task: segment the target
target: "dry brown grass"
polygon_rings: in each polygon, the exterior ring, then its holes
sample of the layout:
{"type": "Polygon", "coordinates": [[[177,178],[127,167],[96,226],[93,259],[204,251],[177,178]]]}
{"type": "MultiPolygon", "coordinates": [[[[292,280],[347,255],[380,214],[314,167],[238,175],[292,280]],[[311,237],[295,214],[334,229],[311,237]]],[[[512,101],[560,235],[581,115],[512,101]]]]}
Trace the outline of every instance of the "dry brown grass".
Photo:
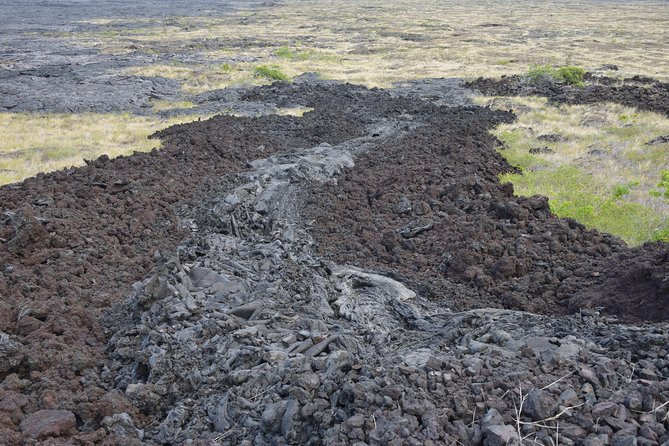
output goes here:
{"type": "MultiPolygon", "coordinates": [[[[131,47],[153,52],[168,51],[176,45],[214,57],[230,55],[249,55],[257,58],[257,64],[278,63],[288,75],[314,70],[326,77],[374,86],[387,86],[396,81],[425,77],[467,77],[490,76],[524,72],[532,64],[574,64],[594,70],[604,64],[615,64],[620,67],[619,76],[642,74],[669,80],[669,4],[665,2],[617,2],[585,1],[547,2],[530,0],[515,2],[471,1],[457,0],[452,2],[399,0],[391,2],[372,0],[355,1],[349,0],[326,4],[315,0],[288,0],[278,6],[216,19],[200,18],[174,18],[121,35],[100,33],[85,37],[88,42],[117,52],[131,47]],[[280,57],[283,48],[306,57],[280,57]]],[[[244,80],[253,81],[249,67],[238,66],[244,80]]],[[[183,79],[188,85],[189,73],[184,73],[183,79]]],[[[240,82],[239,77],[229,82],[240,82]]]]}
{"type": "Polygon", "coordinates": [[[48,172],[67,167],[83,165],[85,159],[94,159],[103,154],[113,157],[130,154],[135,151],[149,151],[159,145],[158,141],[148,139],[149,135],[158,130],[171,125],[190,121],[197,118],[188,117],[165,120],[157,118],[141,117],[124,114],[30,114],[0,113],[0,127],[4,135],[0,140],[0,185],[16,182],[41,172],[48,172]]]}

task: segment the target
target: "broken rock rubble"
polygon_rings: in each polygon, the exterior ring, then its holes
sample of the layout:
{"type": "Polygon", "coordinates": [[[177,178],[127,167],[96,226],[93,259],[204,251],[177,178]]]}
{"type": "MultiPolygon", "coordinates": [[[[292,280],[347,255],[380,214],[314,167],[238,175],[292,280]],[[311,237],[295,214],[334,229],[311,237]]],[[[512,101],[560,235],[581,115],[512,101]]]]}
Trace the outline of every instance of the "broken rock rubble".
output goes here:
{"type": "Polygon", "coordinates": [[[121,391],[150,417],[147,424],[115,415],[125,426],[124,433],[149,444],[205,444],[214,440],[222,444],[528,444],[628,444],[661,444],[669,440],[666,403],[669,399],[666,356],[667,327],[659,325],[650,330],[611,324],[593,312],[558,319],[515,311],[491,309],[452,312],[422,298],[399,281],[372,271],[320,261],[313,251],[313,243],[297,215],[298,188],[306,182],[332,181],[333,174],[355,162],[342,148],[322,146],[286,157],[273,157],[253,163],[255,170],[247,174],[249,182],[228,193],[214,210],[224,223],[220,232],[199,231],[199,242],[184,247],[180,257],[166,262],[161,271],[136,286],[136,293],[122,308],[132,319],[116,319],[117,330],[109,345],[110,357],[102,374],[108,385],[121,391]]]}

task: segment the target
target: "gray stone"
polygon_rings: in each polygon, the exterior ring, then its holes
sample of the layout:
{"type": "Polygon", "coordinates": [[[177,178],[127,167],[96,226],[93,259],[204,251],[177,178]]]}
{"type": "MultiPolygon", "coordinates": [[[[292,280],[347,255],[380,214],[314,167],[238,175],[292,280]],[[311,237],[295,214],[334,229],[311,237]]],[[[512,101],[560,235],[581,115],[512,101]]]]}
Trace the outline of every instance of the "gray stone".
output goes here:
{"type": "Polygon", "coordinates": [[[638,371],[638,373],[640,378],[642,379],[654,381],[658,379],[658,375],[657,375],[656,371],[650,368],[644,368],[638,371]]]}
{"type": "Polygon", "coordinates": [[[415,237],[421,233],[426,231],[432,229],[434,224],[431,220],[419,219],[413,221],[402,228],[398,231],[400,235],[404,238],[411,238],[415,237]]]}
{"type": "Polygon", "coordinates": [[[520,440],[518,436],[518,432],[512,426],[506,425],[497,425],[493,426],[489,426],[483,430],[484,442],[484,446],[500,446],[521,445],[520,440]]]}
{"type": "Polygon", "coordinates": [[[266,430],[270,432],[278,432],[282,426],[282,419],[286,411],[287,405],[287,401],[281,401],[268,405],[262,413],[261,418],[266,430]]]}
{"type": "Polygon", "coordinates": [[[142,440],[144,436],[144,431],[136,427],[132,419],[128,413],[118,413],[111,416],[105,417],[102,422],[102,424],[111,435],[123,438],[134,438],[142,440]]]}
{"type": "Polygon", "coordinates": [[[9,334],[0,331],[0,374],[8,373],[15,368],[21,363],[22,357],[21,350],[22,344],[10,338],[9,334]]]}
{"type": "Polygon", "coordinates": [[[320,385],[320,377],[316,373],[309,372],[302,374],[299,378],[298,382],[300,386],[307,390],[313,390],[317,389],[320,385]]]}
{"type": "Polygon", "coordinates": [[[563,342],[557,349],[556,351],[560,356],[568,358],[572,358],[578,356],[581,350],[579,346],[573,343],[569,342],[563,342]]]}
{"type": "Polygon", "coordinates": [[[608,402],[601,402],[594,405],[592,409],[592,415],[595,420],[611,416],[615,414],[618,406],[615,402],[606,401],[608,402]]]}
{"type": "Polygon", "coordinates": [[[528,393],[523,406],[523,412],[529,416],[535,421],[540,421],[555,415],[558,407],[557,403],[553,397],[545,391],[537,389],[533,389],[528,393]]]}
{"type": "Polygon", "coordinates": [[[407,214],[411,212],[412,208],[412,206],[410,201],[407,197],[403,196],[402,196],[395,206],[394,211],[398,214],[407,214]]]}
{"type": "Polygon", "coordinates": [[[561,404],[570,406],[575,404],[578,400],[578,395],[574,389],[570,387],[561,392],[558,402],[561,404]]]}
{"type": "Polygon", "coordinates": [[[609,445],[609,436],[605,434],[598,434],[600,435],[595,435],[588,437],[583,441],[583,445],[586,446],[605,446],[609,445]]]}
{"type": "Polygon", "coordinates": [[[579,375],[589,381],[592,385],[596,386],[600,385],[599,381],[595,373],[592,369],[585,367],[579,371],[579,375]]]}
{"type": "Polygon", "coordinates": [[[202,267],[195,267],[190,270],[190,277],[196,287],[208,287],[218,282],[225,280],[224,278],[214,271],[208,268],[202,267]]]}
{"type": "Polygon", "coordinates": [[[484,429],[490,426],[501,425],[503,424],[503,419],[501,415],[497,409],[491,407],[481,420],[481,427],[484,429]]]}
{"type": "Polygon", "coordinates": [[[158,433],[155,437],[157,440],[163,443],[173,443],[177,440],[178,436],[182,431],[182,427],[188,416],[188,411],[185,406],[179,405],[171,409],[165,418],[158,427],[158,433]]]}
{"type": "Polygon", "coordinates": [[[637,446],[637,440],[636,436],[628,433],[617,433],[612,436],[611,441],[611,446],[637,446]]]}
{"type": "Polygon", "coordinates": [[[293,431],[294,419],[299,410],[299,406],[297,401],[293,399],[289,399],[286,404],[286,408],[283,415],[281,423],[281,432],[283,436],[286,436],[293,431]]]}
{"type": "Polygon", "coordinates": [[[641,395],[638,391],[629,393],[625,397],[624,404],[631,410],[636,411],[640,411],[642,408],[643,399],[641,395]]]}
{"type": "Polygon", "coordinates": [[[478,375],[481,371],[484,363],[482,359],[477,357],[468,357],[463,360],[463,364],[466,368],[466,373],[470,376],[474,376],[478,375]]]}
{"type": "Polygon", "coordinates": [[[365,418],[361,415],[353,415],[355,416],[349,418],[348,420],[348,424],[353,427],[362,427],[365,423],[365,418]]]}

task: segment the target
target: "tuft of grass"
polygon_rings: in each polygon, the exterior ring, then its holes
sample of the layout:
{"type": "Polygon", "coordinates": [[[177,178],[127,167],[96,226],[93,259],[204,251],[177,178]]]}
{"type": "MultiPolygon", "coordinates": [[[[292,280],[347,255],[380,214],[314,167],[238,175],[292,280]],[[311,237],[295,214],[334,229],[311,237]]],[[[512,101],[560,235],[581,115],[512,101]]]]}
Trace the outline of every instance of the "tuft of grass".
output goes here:
{"type": "Polygon", "coordinates": [[[211,90],[225,88],[234,85],[248,85],[253,83],[254,76],[250,65],[243,63],[232,65],[228,63],[222,64],[194,64],[190,66],[151,65],[132,67],[124,70],[126,74],[149,77],[156,76],[174,79],[180,82],[182,91],[187,94],[196,94],[211,90]]]}
{"type": "Polygon", "coordinates": [[[320,51],[313,49],[298,50],[292,49],[286,46],[281,46],[274,52],[275,56],[283,59],[295,61],[306,61],[310,60],[322,62],[341,63],[342,60],[340,56],[326,52],[320,51]]]}
{"type": "Polygon", "coordinates": [[[287,59],[294,59],[299,58],[298,54],[296,52],[285,46],[282,46],[276,50],[275,55],[280,58],[287,59]]]}
{"type": "Polygon", "coordinates": [[[664,242],[669,243],[669,225],[667,225],[667,226],[661,229],[656,230],[653,235],[652,240],[655,241],[660,241],[664,242]]]}
{"type": "Polygon", "coordinates": [[[285,81],[289,80],[289,77],[278,68],[280,67],[274,66],[261,65],[254,68],[254,76],[272,80],[285,81]]]}
{"type": "Polygon", "coordinates": [[[616,185],[613,190],[613,195],[614,199],[619,199],[631,193],[631,189],[639,185],[639,181],[635,180],[624,184],[616,185]]]}
{"type": "Polygon", "coordinates": [[[556,72],[557,78],[561,80],[565,83],[569,85],[581,87],[585,85],[584,78],[586,70],[580,67],[574,66],[563,66],[558,68],[556,72]]]}
{"type": "Polygon", "coordinates": [[[526,78],[531,82],[537,82],[543,79],[549,78],[568,85],[582,87],[585,85],[584,78],[586,70],[580,67],[568,65],[556,68],[550,65],[534,65],[527,71],[526,78]]]}
{"type": "Polygon", "coordinates": [[[654,186],[658,189],[653,189],[649,191],[649,195],[654,198],[663,198],[669,201],[669,170],[663,169],[660,174],[660,181],[654,186]]]}
{"type": "Polygon", "coordinates": [[[158,112],[167,110],[180,109],[189,109],[195,107],[195,103],[188,101],[184,101],[174,102],[162,100],[152,100],[151,103],[153,111],[158,112]]]}
{"type": "Polygon", "coordinates": [[[313,111],[314,109],[310,107],[296,107],[294,108],[281,108],[276,111],[276,114],[280,116],[289,116],[302,117],[306,113],[313,111]]]}

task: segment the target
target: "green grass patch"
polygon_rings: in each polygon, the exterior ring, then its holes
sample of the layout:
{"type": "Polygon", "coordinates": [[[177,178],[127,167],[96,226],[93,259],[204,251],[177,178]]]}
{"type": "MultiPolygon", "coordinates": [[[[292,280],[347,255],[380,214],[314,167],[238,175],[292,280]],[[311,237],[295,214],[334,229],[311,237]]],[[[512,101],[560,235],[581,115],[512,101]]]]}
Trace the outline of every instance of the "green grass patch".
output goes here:
{"type": "Polygon", "coordinates": [[[528,196],[539,194],[549,197],[553,212],[558,216],[574,218],[587,226],[614,234],[634,245],[651,240],[666,240],[669,224],[669,169],[660,170],[667,165],[669,155],[664,145],[648,146],[647,141],[669,132],[669,122],[664,117],[613,104],[606,104],[554,107],[541,98],[496,98],[487,100],[498,108],[516,110],[519,119],[514,123],[500,126],[492,133],[503,141],[505,148],[498,151],[509,163],[520,169],[523,175],[504,175],[502,179],[513,183],[518,194],[528,196]]]}
{"type": "Polygon", "coordinates": [[[295,61],[306,61],[310,60],[324,62],[337,63],[341,63],[342,59],[339,55],[333,54],[312,49],[299,50],[290,48],[286,46],[281,46],[274,53],[275,56],[283,59],[295,61]]]}
{"type": "Polygon", "coordinates": [[[633,188],[639,185],[639,181],[635,180],[627,183],[615,186],[613,190],[613,195],[614,199],[620,199],[629,194],[633,188]]]}
{"type": "Polygon", "coordinates": [[[659,189],[657,197],[661,196],[665,198],[665,199],[669,199],[669,170],[662,169],[661,174],[661,179],[656,186],[659,189]]]}
{"type": "Polygon", "coordinates": [[[669,242],[669,225],[667,225],[667,226],[654,232],[652,240],[655,241],[669,242]]]}
{"type": "Polygon", "coordinates": [[[526,74],[526,78],[531,82],[537,82],[543,79],[549,78],[563,83],[569,85],[580,87],[585,86],[584,77],[587,71],[580,67],[568,65],[568,66],[557,67],[557,68],[550,65],[533,65],[526,74]]]}
{"type": "Polygon", "coordinates": [[[305,55],[301,54],[296,51],[289,48],[289,47],[284,46],[279,48],[278,48],[275,53],[276,56],[280,58],[287,59],[302,59],[302,60],[306,59],[305,55]]]}
{"type": "Polygon", "coordinates": [[[268,79],[272,80],[285,81],[289,80],[289,76],[282,72],[278,67],[274,66],[261,65],[254,68],[254,76],[268,79]]]}
{"type": "Polygon", "coordinates": [[[601,187],[592,176],[573,166],[561,166],[556,168],[527,172],[523,174],[505,174],[499,177],[502,182],[511,182],[514,186],[516,194],[522,196],[545,195],[550,198],[549,204],[553,213],[558,216],[572,218],[579,221],[589,228],[595,228],[618,236],[634,246],[663,236],[658,234],[658,228],[662,226],[662,217],[651,209],[638,203],[621,200],[625,193],[618,198],[602,193],[601,187]]]}

